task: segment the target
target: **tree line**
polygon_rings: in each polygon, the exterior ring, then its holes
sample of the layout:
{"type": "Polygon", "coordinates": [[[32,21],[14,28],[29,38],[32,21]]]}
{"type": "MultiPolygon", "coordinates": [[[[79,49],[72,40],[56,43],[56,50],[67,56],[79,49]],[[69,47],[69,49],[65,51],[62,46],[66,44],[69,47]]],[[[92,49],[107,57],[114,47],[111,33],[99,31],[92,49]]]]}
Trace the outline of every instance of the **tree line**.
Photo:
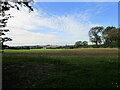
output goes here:
{"type": "Polygon", "coordinates": [[[81,42],[83,41],[77,41],[74,46],[75,48],[84,47],[93,47],[97,48],[102,47],[107,48],[108,47],[112,48],[115,47],[119,47],[119,43],[120,37],[119,38],[120,32],[119,31],[120,29],[113,26],[109,26],[105,28],[102,26],[95,26],[97,27],[92,27],[89,31],[88,33],[90,42],[92,43],[92,45],[88,45],[88,42],[86,41],[81,42]]]}

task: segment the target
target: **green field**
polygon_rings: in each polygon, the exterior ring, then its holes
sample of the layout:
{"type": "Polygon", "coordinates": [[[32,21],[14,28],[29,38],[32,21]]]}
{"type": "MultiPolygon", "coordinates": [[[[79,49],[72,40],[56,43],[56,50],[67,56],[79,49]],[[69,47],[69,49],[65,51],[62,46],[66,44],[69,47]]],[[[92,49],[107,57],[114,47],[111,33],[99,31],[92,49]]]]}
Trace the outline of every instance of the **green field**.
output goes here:
{"type": "Polygon", "coordinates": [[[87,49],[81,48],[83,49],[53,49],[25,50],[6,50],[3,54],[2,60],[3,64],[3,88],[119,88],[120,86],[119,71],[118,64],[119,66],[118,55],[118,49],[116,48],[101,48],[87,49]]]}

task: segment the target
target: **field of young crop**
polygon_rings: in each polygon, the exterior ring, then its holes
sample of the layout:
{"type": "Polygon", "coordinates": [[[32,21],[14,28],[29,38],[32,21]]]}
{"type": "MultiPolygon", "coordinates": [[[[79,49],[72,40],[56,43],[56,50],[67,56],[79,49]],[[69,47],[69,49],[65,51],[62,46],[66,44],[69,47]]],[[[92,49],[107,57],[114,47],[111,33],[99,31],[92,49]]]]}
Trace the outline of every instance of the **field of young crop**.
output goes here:
{"type": "Polygon", "coordinates": [[[3,88],[119,88],[120,86],[120,77],[119,79],[120,74],[118,56],[118,49],[116,48],[100,48],[88,49],[83,48],[81,49],[52,49],[24,50],[5,50],[5,51],[2,56],[3,70],[3,88]]]}

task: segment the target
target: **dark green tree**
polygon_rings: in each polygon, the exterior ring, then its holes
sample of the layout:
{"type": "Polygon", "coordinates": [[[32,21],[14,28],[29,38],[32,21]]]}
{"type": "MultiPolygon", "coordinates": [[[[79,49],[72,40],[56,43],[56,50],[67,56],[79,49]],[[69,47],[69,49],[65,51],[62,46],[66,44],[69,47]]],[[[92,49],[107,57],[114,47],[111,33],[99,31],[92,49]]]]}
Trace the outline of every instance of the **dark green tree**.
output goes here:
{"type": "Polygon", "coordinates": [[[83,43],[83,47],[86,47],[84,48],[88,47],[88,42],[86,41],[81,42],[83,43]]]}
{"type": "Polygon", "coordinates": [[[77,48],[84,46],[83,45],[82,41],[79,41],[75,42],[75,46],[74,44],[75,48],[77,48]]]}
{"type": "Polygon", "coordinates": [[[99,26],[95,27],[92,27],[89,32],[90,41],[93,43],[95,43],[97,45],[101,43],[102,43],[102,32],[104,28],[105,27],[99,26]]]}
{"type": "Polygon", "coordinates": [[[111,26],[112,27],[109,26],[105,28],[102,34],[102,36],[104,43],[105,46],[107,47],[111,46],[109,47],[116,47],[118,44],[118,38],[119,40],[118,33],[119,35],[118,30],[118,28],[111,26]]]}

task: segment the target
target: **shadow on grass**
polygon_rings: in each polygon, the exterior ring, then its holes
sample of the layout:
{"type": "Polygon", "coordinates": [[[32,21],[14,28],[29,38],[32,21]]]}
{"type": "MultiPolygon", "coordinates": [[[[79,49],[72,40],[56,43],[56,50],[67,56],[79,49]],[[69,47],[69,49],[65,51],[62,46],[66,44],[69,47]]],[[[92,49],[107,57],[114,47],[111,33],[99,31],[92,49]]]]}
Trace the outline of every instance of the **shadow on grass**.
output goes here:
{"type": "Polygon", "coordinates": [[[118,78],[117,77],[118,74],[117,73],[116,68],[117,70],[116,63],[117,57],[91,57],[71,56],[49,56],[29,55],[14,55],[5,54],[7,55],[3,55],[3,88],[115,88],[117,87],[116,82],[118,78]]]}

